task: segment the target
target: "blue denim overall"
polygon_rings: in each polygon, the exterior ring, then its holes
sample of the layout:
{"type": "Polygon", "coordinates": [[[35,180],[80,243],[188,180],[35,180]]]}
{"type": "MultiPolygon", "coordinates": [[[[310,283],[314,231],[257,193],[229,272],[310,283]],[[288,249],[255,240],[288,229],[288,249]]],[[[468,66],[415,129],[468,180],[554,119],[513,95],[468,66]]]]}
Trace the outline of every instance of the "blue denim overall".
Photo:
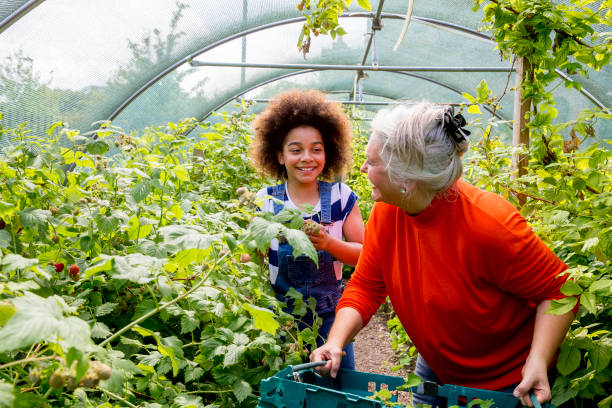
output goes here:
{"type": "MultiPolygon", "coordinates": [[[[292,287],[303,295],[305,302],[310,296],[316,300],[316,313],[323,319],[316,345],[321,346],[327,338],[335,317],[335,309],[342,292],[342,284],[336,277],[334,267],[334,257],[326,251],[317,250],[319,267],[309,258],[303,255],[293,258],[293,247],[287,243],[279,243],[278,255],[279,269],[276,281],[273,285],[277,298],[288,305],[289,313],[292,309],[292,299],[285,296],[288,290],[292,287]]],[[[321,207],[320,220],[322,225],[331,225],[331,183],[319,181],[319,190],[321,207]]],[[[351,343],[343,349],[346,353],[341,362],[341,368],[355,370],[353,344],[351,343]]],[[[272,196],[282,202],[285,202],[285,183],[273,187],[272,196]]],[[[312,325],[313,317],[310,312],[300,318],[298,325],[300,330],[312,325]]],[[[275,201],[273,205],[275,214],[282,210],[283,205],[275,201]]]]}

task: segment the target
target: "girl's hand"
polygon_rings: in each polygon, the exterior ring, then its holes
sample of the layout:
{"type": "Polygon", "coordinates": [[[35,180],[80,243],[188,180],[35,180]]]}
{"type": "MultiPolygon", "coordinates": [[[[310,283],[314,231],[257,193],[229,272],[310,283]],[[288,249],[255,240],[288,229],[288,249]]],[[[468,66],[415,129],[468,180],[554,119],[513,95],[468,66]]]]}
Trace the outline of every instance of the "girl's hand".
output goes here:
{"type": "Polygon", "coordinates": [[[312,243],[316,250],[327,250],[329,243],[332,239],[332,238],[327,232],[322,225],[318,234],[306,234],[312,243]]]}
{"type": "Polygon", "coordinates": [[[534,393],[539,403],[543,404],[551,399],[551,392],[547,372],[547,365],[545,360],[534,358],[528,358],[523,368],[523,377],[521,381],[514,391],[514,396],[520,399],[523,406],[534,407],[530,397],[530,392],[534,393]]]}

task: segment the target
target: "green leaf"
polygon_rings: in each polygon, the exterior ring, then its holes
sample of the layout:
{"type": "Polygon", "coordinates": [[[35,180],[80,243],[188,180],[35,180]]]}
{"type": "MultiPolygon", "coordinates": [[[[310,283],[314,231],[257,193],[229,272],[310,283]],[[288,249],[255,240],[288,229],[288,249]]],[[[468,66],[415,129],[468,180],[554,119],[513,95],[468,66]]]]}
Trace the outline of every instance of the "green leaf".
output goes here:
{"type": "Polygon", "coordinates": [[[86,372],[89,366],[89,363],[87,359],[84,355],[83,352],[73,347],[71,347],[66,355],[66,363],[69,368],[73,365],[73,362],[77,362],[76,367],[76,374],[75,378],[77,382],[81,379],[86,372]]]}
{"type": "Polygon", "coordinates": [[[62,298],[55,296],[44,298],[34,294],[26,292],[23,296],[11,299],[17,311],[0,330],[0,352],[6,352],[21,349],[46,340],[51,343],[59,343],[66,349],[73,347],[82,350],[92,343],[90,337],[90,329],[86,322],[76,317],[65,317],[63,313],[70,313],[74,311],[68,307],[62,298]]]}
{"type": "Polygon", "coordinates": [[[190,333],[194,331],[199,325],[200,321],[197,319],[191,316],[190,316],[185,315],[181,317],[181,334],[190,333]]]}
{"type": "Polygon", "coordinates": [[[290,298],[294,299],[294,307],[292,313],[297,316],[304,316],[307,312],[306,304],[303,300],[302,293],[297,292],[292,286],[286,294],[290,298]]]}
{"type": "Polygon", "coordinates": [[[14,395],[13,392],[13,385],[7,383],[3,380],[0,380],[0,408],[13,408],[14,395]]]}
{"type": "Polygon", "coordinates": [[[479,102],[481,103],[486,101],[489,95],[490,91],[487,83],[483,78],[477,87],[477,97],[479,102]]]}
{"type": "Polygon", "coordinates": [[[297,257],[301,255],[305,255],[315,262],[318,268],[318,255],[316,250],[308,237],[304,232],[300,230],[288,229],[284,228],[285,235],[289,244],[293,247],[293,256],[297,257]]]}
{"type": "Polygon", "coordinates": [[[482,114],[482,111],[481,111],[479,106],[477,105],[470,105],[468,108],[468,113],[475,114],[482,114]]]}
{"type": "Polygon", "coordinates": [[[13,316],[16,311],[16,310],[12,303],[11,302],[2,300],[4,301],[0,301],[0,327],[1,327],[13,316]]]}
{"type": "Polygon", "coordinates": [[[123,256],[114,256],[112,275],[114,279],[125,279],[138,284],[143,284],[153,281],[163,270],[163,260],[138,253],[136,253],[123,256]]]}
{"type": "Polygon", "coordinates": [[[128,238],[134,240],[145,238],[152,230],[153,226],[147,223],[145,218],[139,218],[135,216],[130,219],[128,229],[127,227],[128,238]]]}
{"type": "Polygon", "coordinates": [[[89,277],[94,275],[99,272],[109,271],[112,270],[113,264],[113,257],[106,255],[102,255],[96,259],[97,263],[86,269],[85,277],[89,277]]]}
{"type": "Polygon", "coordinates": [[[607,368],[612,358],[612,342],[604,340],[597,341],[593,343],[593,347],[589,350],[588,355],[589,360],[592,364],[594,369],[598,371],[601,371],[607,368]]]}
{"type": "Polygon", "coordinates": [[[237,380],[233,385],[233,392],[239,402],[243,402],[251,393],[252,389],[249,383],[243,380],[237,380]]]}
{"type": "Polygon", "coordinates": [[[188,365],[185,370],[185,382],[187,383],[192,382],[197,380],[204,374],[204,370],[201,368],[196,366],[188,365]]]}
{"type": "Polygon", "coordinates": [[[584,252],[588,251],[597,246],[599,242],[599,238],[598,237],[594,237],[586,240],[585,241],[582,248],[582,252],[584,252]]]}
{"type": "Polygon", "coordinates": [[[575,397],[578,393],[578,389],[571,386],[571,384],[568,378],[562,376],[558,376],[551,390],[552,398],[551,403],[555,405],[555,406],[559,406],[570,399],[575,397]]]}
{"type": "Polygon", "coordinates": [[[95,316],[99,317],[107,315],[111,313],[115,310],[118,303],[107,302],[95,308],[95,316]]]}
{"type": "Polygon", "coordinates": [[[89,251],[94,248],[96,241],[94,238],[88,235],[85,235],[80,238],[79,243],[81,250],[85,251],[89,251]]]}
{"type": "Polygon", "coordinates": [[[28,208],[20,212],[20,220],[22,224],[26,227],[32,228],[36,227],[40,225],[46,225],[47,221],[47,217],[51,214],[49,211],[33,208],[28,208]]]}
{"type": "Polygon", "coordinates": [[[0,263],[3,267],[3,272],[8,273],[17,270],[27,270],[38,263],[38,259],[31,259],[25,258],[20,255],[14,254],[8,254],[2,259],[0,263]]]}
{"type": "Polygon", "coordinates": [[[580,298],[581,306],[584,306],[589,312],[594,314],[597,312],[596,301],[596,296],[594,293],[590,292],[583,292],[580,298]]]}
{"type": "Polygon", "coordinates": [[[91,331],[91,337],[94,338],[103,339],[111,335],[112,333],[106,324],[105,324],[101,322],[96,322],[92,328],[91,331]]]}
{"type": "Polygon", "coordinates": [[[564,342],[561,346],[561,350],[559,354],[558,359],[556,364],[557,368],[562,375],[566,376],[576,370],[579,366],[581,359],[581,353],[579,349],[570,345],[564,342]]]}
{"type": "Polygon", "coordinates": [[[416,386],[417,386],[423,382],[423,380],[418,376],[416,374],[410,373],[406,379],[406,382],[399,388],[397,389],[403,389],[410,388],[416,386]]]}
{"type": "Polygon", "coordinates": [[[109,145],[103,140],[98,140],[100,139],[89,142],[87,145],[87,150],[90,154],[99,155],[104,155],[109,149],[109,145]]]}
{"type": "Polygon", "coordinates": [[[595,171],[592,171],[588,176],[587,181],[587,185],[592,188],[598,191],[600,191],[605,181],[606,182],[607,181],[607,177],[605,175],[595,171]]]}
{"type": "Polygon", "coordinates": [[[601,279],[599,280],[594,282],[590,285],[589,290],[591,292],[601,292],[604,294],[608,293],[609,294],[612,290],[612,280],[610,279],[601,279]]]}
{"type": "Polygon", "coordinates": [[[146,181],[141,181],[134,186],[130,192],[131,195],[137,203],[143,200],[149,195],[151,190],[151,186],[150,182],[146,181]]]}
{"type": "Polygon", "coordinates": [[[467,99],[467,100],[473,104],[476,103],[476,98],[474,97],[470,94],[466,92],[462,92],[462,96],[467,99]]]}
{"type": "Polygon", "coordinates": [[[238,363],[246,348],[245,346],[231,344],[227,346],[226,351],[224,357],[223,366],[226,367],[238,363]]]}
{"type": "Polygon", "coordinates": [[[117,228],[119,224],[119,219],[112,215],[108,217],[101,214],[96,217],[96,219],[99,231],[104,234],[110,234],[116,232],[117,228]]]}
{"type": "Polygon", "coordinates": [[[12,240],[11,234],[6,230],[0,230],[0,248],[7,248],[11,246],[12,240]]]}
{"type": "MultiPolygon", "coordinates": [[[[64,125],[65,124],[61,121],[59,121],[54,123],[45,131],[47,135],[51,137],[54,131],[57,127],[63,127],[64,125]]],[[[0,117],[1,119],[1,115],[0,117]]]]}
{"type": "Polygon", "coordinates": [[[371,5],[369,0],[357,0],[358,5],[364,9],[368,11],[372,11],[371,5]]]}
{"type": "Polygon", "coordinates": [[[269,246],[271,241],[278,236],[278,233],[284,228],[282,224],[275,222],[271,222],[260,217],[255,217],[251,223],[250,227],[250,231],[256,243],[257,248],[264,253],[269,246]]]}
{"type": "Polygon", "coordinates": [[[67,197],[70,202],[75,203],[79,202],[80,199],[84,197],[84,195],[75,185],[68,187],[64,192],[65,196],[67,197]]]}
{"type": "Polygon", "coordinates": [[[337,36],[341,36],[346,34],[346,32],[342,27],[338,26],[337,26],[334,31],[337,36]]]}
{"type": "Polygon", "coordinates": [[[268,309],[255,306],[244,302],[243,306],[249,313],[252,317],[254,321],[255,328],[259,329],[271,334],[275,334],[277,329],[280,327],[280,324],[276,321],[274,313],[268,309]]]}
{"type": "Polygon", "coordinates": [[[553,300],[551,304],[546,313],[556,315],[561,315],[567,313],[572,310],[577,303],[578,299],[572,296],[564,298],[557,300],[553,300]]]}
{"type": "Polygon", "coordinates": [[[561,289],[561,291],[564,295],[568,296],[579,295],[583,292],[583,289],[576,282],[572,280],[567,280],[563,285],[561,289]]]}
{"type": "Polygon", "coordinates": [[[172,404],[172,407],[179,408],[205,408],[202,401],[202,397],[198,396],[191,395],[179,394],[174,400],[174,404],[172,404]]]}

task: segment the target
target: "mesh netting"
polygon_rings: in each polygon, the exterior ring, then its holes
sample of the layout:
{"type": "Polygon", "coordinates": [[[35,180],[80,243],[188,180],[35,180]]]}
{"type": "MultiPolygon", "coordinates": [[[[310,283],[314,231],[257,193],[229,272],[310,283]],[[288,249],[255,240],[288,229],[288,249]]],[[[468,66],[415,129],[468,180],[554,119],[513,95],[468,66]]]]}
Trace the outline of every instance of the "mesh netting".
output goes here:
{"type": "MultiPolygon", "coordinates": [[[[92,0],[85,2],[48,0],[43,2],[5,1],[0,4],[0,107],[5,128],[27,121],[34,132],[41,134],[53,122],[62,120],[74,129],[89,130],[92,122],[109,118],[128,131],[141,129],[147,125],[159,125],[186,117],[205,118],[215,109],[230,109],[235,98],[245,94],[249,98],[268,98],[288,87],[319,88],[350,100],[355,80],[355,71],[307,71],[265,68],[191,67],[185,59],[192,54],[200,61],[266,63],[361,64],[372,20],[354,3],[348,14],[358,12],[360,16],[342,18],[342,24],[348,34],[335,41],[326,36],[314,37],[310,53],[305,60],[295,47],[302,22],[281,24],[286,20],[300,17],[292,0],[233,0],[220,3],[211,1],[184,1],[182,6],[163,0],[148,1],[145,9],[138,0],[92,0]],[[5,25],[7,18],[24,6],[33,6],[24,16],[5,25]],[[247,36],[238,35],[251,30],[247,36]]],[[[472,12],[472,0],[416,2],[407,36],[397,52],[391,51],[401,31],[407,4],[405,0],[385,0],[383,30],[376,32],[376,54],[380,64],[400,66],[507,67],[510,63],[500,60],[493,43],[469,32],[481,27],[481,14],[472,12]]],[[[472,93],[484,78],[495,95],[502,95],[506,86],[508,73],[480,72],[367,72],[361,85],[363,100],[428,99],[441,102],[462,102],[461,92],[472,93]]],[[[596,106],[582,94],[555,84],[555,96],[560,120],[573,117],[579,110],[596,106]]],[[[586,78],[576,78],[593,96],[607,106],[612,106],[612,69],[608,66],[601,72],[593,72],[586,78]]],[[[508,90],[499,113],[502,118],[512,118],[512,92],[508,90]]],[[[599,133],[609,135],[610,125],[604,124],[599,133]]],[[[375,112],[382,105],[370,105],[367,109],[375,112]]],[[[371,64],[373,47],[365,64],[371,64]]],[[[509,87],[515,86],[512,74],[509,87]]],[[[373,11],[379,5],[373,0],[373,11]]],[[[263,104],[255,103],[252,110],[263,104]]]]}

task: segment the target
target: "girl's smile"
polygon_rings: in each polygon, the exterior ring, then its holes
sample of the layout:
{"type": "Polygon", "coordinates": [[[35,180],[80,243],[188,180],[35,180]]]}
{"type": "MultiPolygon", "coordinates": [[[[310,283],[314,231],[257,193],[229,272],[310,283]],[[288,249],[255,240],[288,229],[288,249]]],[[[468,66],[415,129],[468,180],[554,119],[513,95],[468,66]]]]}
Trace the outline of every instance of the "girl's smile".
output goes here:
{"type": "Polygon", "coordinates": [[[278,160],[280,164],[285,166],[289,183],[306,184],[315,183],[325,166],[326,160],[324,145],[321,133],[312,126],[299,126],[289,131],[285,139],[282,152],[278,152],[278,160]]]}

